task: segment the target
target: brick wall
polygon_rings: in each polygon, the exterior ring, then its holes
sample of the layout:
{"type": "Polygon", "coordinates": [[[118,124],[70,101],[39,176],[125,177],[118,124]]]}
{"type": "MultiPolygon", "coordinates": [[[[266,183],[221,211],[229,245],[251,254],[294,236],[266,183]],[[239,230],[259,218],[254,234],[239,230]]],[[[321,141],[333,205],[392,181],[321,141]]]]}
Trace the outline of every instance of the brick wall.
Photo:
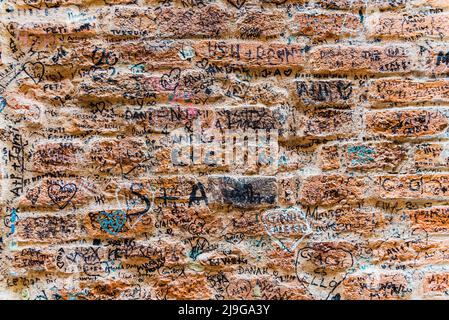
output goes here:
{"type": "Polygon", "coordinates": [[[447,298],[449,290],[449,160],[448,128],[449,100],[449,0],[102,0],[1,0],[0,120],[0,215],[0,299],[412,299],[447,298]]]}

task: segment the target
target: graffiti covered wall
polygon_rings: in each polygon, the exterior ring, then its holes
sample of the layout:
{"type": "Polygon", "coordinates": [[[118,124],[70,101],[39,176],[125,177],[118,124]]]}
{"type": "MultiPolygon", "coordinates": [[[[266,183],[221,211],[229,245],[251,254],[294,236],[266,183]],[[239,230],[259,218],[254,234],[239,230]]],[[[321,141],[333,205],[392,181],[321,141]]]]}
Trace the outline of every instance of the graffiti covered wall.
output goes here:
{"type": "Polygon", "coordinates": [[[449,290],[449,134],[449,0],[167,0],[0,0],[1,11],[0,110],[0,218],[0,299],[410,299],[447,298],[449,290]]]}

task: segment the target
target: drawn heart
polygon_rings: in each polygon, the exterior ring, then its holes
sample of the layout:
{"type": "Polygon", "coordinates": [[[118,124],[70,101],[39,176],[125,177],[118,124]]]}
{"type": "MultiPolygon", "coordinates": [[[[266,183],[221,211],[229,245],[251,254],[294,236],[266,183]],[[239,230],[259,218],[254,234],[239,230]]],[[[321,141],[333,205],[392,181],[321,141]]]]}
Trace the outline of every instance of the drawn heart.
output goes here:
{"type": "Polygon", "coordinates": [[[286,69],[288,70],[284,70],[284,75],[288,77],[289,76],[291,75],[292,71],[292,69],[286,69]]]}
{"type": "Polygon", "coordinates": [[[179,81],[181,73],[181,69],[179,68],[175,68],[171,70],[169,74],[165,74],[161,77],[160,82],[161,86],[165,89],[168,90],[175,91],[179,84],[179,81]]]}
{"type": "Polygon", "coordinates": [[[26,119],[30,121],[35,120],[39,120],[41,115],[41,110],[39,106],[32,104],[34,105],[30,105],[29,108],[25,114],[26,115],[26,119]]]}
{"type": "Polygon", "coordinates": [[[328,244],[324,244],[301,248],[298,252],[295,262],[295,272],[298,280],[305,288],[314,299],[323,299],[325,300],[337,298],[338,296],[341,283],[345,280],[354,264],[354,259],[352,253],[346,249],[337,245],[328,244]]]}
{"type": "Polygon", "coordinates": [[[229,233],[225,235],[224,236],[225,241],[226,241],[232,244],[237,244],[241,242],[244,238],[245,237],[244,233],[238,232],[240,233],[234,233],[236,234],[229,233]]]}
{"type": "Polygon", "coordinates": [[[238,9],[239,9],[245,4],[246,0],[227,0],[229,3],[238,9]]]}
{"type": "Polygon", "coordinates": [[[350,83],[345,84],[344,82],[340,81],[338,81],[336,85],[338,91],[341,99],[345,100],[349,99],[350,95],[351,95],[353,90],[352,88],[352,84],[350,83]]]}
{"type": "Polygon", "coordinates": [[[35,84],[37,84],[41,81],[42,81],[45,71],[45,66],[40,62],[31,63],[33,62],[26,62],[23,66],[22,70],[32,79],[35,84]]]}
{"type": "Polygon", "coordinates": [[[75,184],[71,183],[65,185],[57,184],[59,183],[54,183],[49,186],[47,191],[48,195],[53,202],[61,209],[64,209],[74,197],[77,191],[77,188],[75,184]]]}
{"type": "Polygon", "coordinates": [[[278,244],[283,249],[289,252],[293,252],[295,249],[304,238],[311,233],[311,228],[308,222],[307,222],[305,213],[297,208],[280,208],[266,211],[262,216],[262,221],[267,232],[278,244]]]}
{"type": "Polygon", "coordinates": [[[120,232],[124,225],[126,221],[126,213],[122,210],[117,210],[111,213],[108,213],[104,211],[100,211],[98,217],[98,221],[102,229],[111,234],[112,235],[116,235],[120,232]]]}

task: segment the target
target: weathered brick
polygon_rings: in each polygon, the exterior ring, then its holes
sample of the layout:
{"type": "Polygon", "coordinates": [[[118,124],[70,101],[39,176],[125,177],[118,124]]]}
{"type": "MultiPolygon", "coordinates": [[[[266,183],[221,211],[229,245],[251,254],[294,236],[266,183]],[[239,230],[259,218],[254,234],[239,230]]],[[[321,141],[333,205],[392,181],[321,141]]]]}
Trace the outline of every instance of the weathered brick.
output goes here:
{"type": "Polygon", "coordinates": [[[432,75],[447,75],[449,72],[449,48],[446,46],[436,46],[429,49],[421,49],[425,52],[422,53],[422,65],[421,69],[425,72],[432,75]]]}
{"type": "MultiPolygon", "coordinates": [[[[23,6],[29,8],[46,8],[50,7],[50,8],[55,6],[55,2],[52,0],[18,0],[17,3],[18,6],[23,6]]],[[[86,6],[95,2],[95,0],[63,0],[58,2],[59,5],[66,6],[74,5],[79,6],[86,6]]],[[[127,4],[134,3],[136,0],[107,0],[107,4],[127,4]]]]}
{"type": "Polygon", "coordinates": [[[394,169],[406,159],[406,149],[400,145],[396,144],[382,143],[377,143],[375,144],[370,144],[348,145],[344,147],[344,152],[346,163],[348,169],[366,170],[373,169],[394,169]]]}
{"type": "Polygon", "coordinates": [[[19,241],[28,242],[56,242],[78,239],[82,237],[81,226],[76,215],[72,214],[64,216],[55,216],[43,215],[39,217],[23,217],[16,223],[17,235],[19,241]]]}
{"type": "Polygon", "coordinates": [[[337,146],[333,145],[331,146],[323,146],[320,150],[318,154],[318,159],[319,167],[323,170],[332,170],[339,169],[341,165],[339,148],[337,146]]]}
{"type": "Polygon", "coordinates": [[[61,210],[67,208],[75,208],[78,206],[87,205],[93,197],[93,190],[94,186],[86,179],[70,179],[44,178],[44,179],[27,188],[25,194],[20,198],[19,207],[31,207],[46,208],[54,210],[61,210]]]}
{"type": "Polygon", "coordinates": [[[157,23],[155,22],[156,14],[151,8],[142,8],[136,7],[121,6],[119,7],[113,7],[108,10],[99,11],[99,12],[94,19],[101,21],[101,29],[106,32],[114,36],[141,37],[152,38],[156,36],[157,28],[157,23]]]}
{"type": "Polygon", "coordinates": [[[328,109],[327,110],[311,111],[306,113],[307,117],[302,135],[312,138],[323,138],[348,137],[357,135],[360,128],[353,111],[348,111],[328,109]]]}
{"type": "Polygon", "coordinates": [[[434,175],[427,174],[423,175],[411,175],[381,176],[377,177],[374,184],[373,195],[376,197],[383,199],[445,199],[449,193],[449,176],[442,174],[436,174],[434,175]]]}
{"type": "MultiPolygon", "coordinates": [[[[59,136],[74,134],[86,134],[95,130],[101,133],[117,133],[125,131],[129,127],[128,124],[131,121],[126,121],[126,114],[124,110],[120,110],[116,113],[117,117],[110,115],[114,113],[113,108],[111,108],[101,114],[99,114],[94,111],[80,110],[62,110],[57,116],[70,117],[67,122],[67,126],[55,129],[49,134],[49,138],[55,138],[59,136]]],[[[54,124],[58,124],[57,119],[54,124]]],[[[101,102],[98,106],[102,106],[101,102]]]]}
{"type": "Polygon", "coordinates": [[[117,81],[111,82],[107,76],[113,76],[115,70],[109,69],[98,69],[106,72],[101,71],[95,75],[80,82],[78,86],[79,96],[81,97],[85,96],[90,97],[94,96],[101,99],[106,99],[110,98],[115,99],[122,97],[125,99],[162,99],[162,101],[168,97],[169,93],[173,91],[175,86],[178,85],[179,79],[179,71],[175,79],[172,77],[170,83],[166,84],[162,79],[162,77],[148,76],[143,75],[138,77],[136,77],[130,74],[115,77],[117,81]]]}
{"type": "Polygon", "coordinates": [[[447,168],[449,165],[449,156],[446,144],[430,143],[424,143],[416,146],[414,153],[414,160],[415,166],[419,169],[426,169],[447,168]]]}
{"type": "Polygon", "coordinates": [[[179,279],[179,286],[175,287],[170,287],[166,294],[167,299],[182,299],[182,297],[188,296],[193,299],[204,300],[212,299],[214,296],[213,292],[210,286],[207,285],[207,275],[203,274],[192,275],[191,281],[188,279],[179,279]]]}
{"type": "Polygon", "coordinates": [[[34,169],[41,172],[46,172],[47,170],[62,171],[78,171],[82,169],[83,158],[82,155],[82,149],[80,145],[68,142],[70,143],[53,143],[41,144],[35,147],[32,163],[33,162],[34,169]]]}
{"type": "Polygon", "coordinates": [[[449,273],[445,272],[434,272],[426,274],[423,280],[423,290],[425,295],[437,296],[441,296],[446,297],[449,291],[449,273]]]}
{"type": "Polygon", "coordinates": [[[97,34],[97,27],[95,22],[88,22],[86,23],[82,22],[65,24],[63,23],[47,23],[29,22],[17,26],[18,37],[23,34],[36,35],[76,35],[91,36],[97,34]]]}
{"type": "Polygon", "coordinates": [[[363,200],[365,196],[365,192],[367,191],[367,186],[364,177],[353,177],[341,175],[320,175],[316,176],[312,176],[305,179],[302,185],[300,193],[300,200],[303,205],[329,205],[338,203],[342,204],[347,203],[351,203],[363,200]]]}
{"type": "Polygon", "coordinates": [[[259,103],[263,103],[265,105],[273,105],[285,103],[289,100],[287,89],[277,86],[274,82],[254,83],[228,79],[223,85],[224,93],[225,96],[238,101],[244,101],[252,105],[259,103]]]}
{"type": "Polygon", "coordinates": [[[369,246],[372,251],[371,263],[379,266],[384,269],[390,268],[403,269],[413,266],[417,266],[425,264],[423,257],[425,257],[426,253],[435,249],[438,250],[438,244],[426,242],[425,240],[414,237],[410,239],[394,239],[371,241],[369,246]]]}
{"type": "Polygon", "coordinates": [[[140,234],[153,231],[151,215],[145,213],[147,213],[151,207],[151,203],[146,206],[143,202],[128,210],[117,209],[115,210],[102,210],[89,212],[83,220],[83,222],[89,236],[94,239],[111,238],[134,238],[140,234]]]}
{"type": "Polygon", "coordinates": [[[438,14],[432,15],[424,13],[418,13],[408,12],[402,14],[386,13],[370,15],[367,25],[369,28],[369,35],[375,37],[390,38],[413,39],[413,40],[424,37],[430,37],[440,39],[444,39],[449,37],[449,16],[446,14],[438,14]]]}
{"type": "Polygon", "coordinates": [[[203,41],[195,44],[194,49],[199,58],[204,58],[211,62],[227,64],[243,65],[246,67],[303,67],[305,62],[305,56],[303,52],[303,47],[296,45],[287,45],[279,43],[250,42],[212,41],[203,41]]]}
{"type": "Polygon", "coordinates": [[[397,9],[404,8],[408,1],[406,0],[392,0],[394,1],[386,0],[376,0],[368,2],[361,0],[319,0],[318,3],[323,7],[327,9],[331,9],[352,10],[357,11],[363,8],[370,9],[397,9]]]}
{"type": "Polygon", "coordinates": [[[151,155],[146,149],[144,142],[142,141],[127,139],[111,139],[109,140],[103,140],[92,143],[86,157],[94,168],[95,172],[104,173],[116,174],[120,173],[125,175],[134,174],[139,171],[139,165],[144,163],[151,159],[151,155]]]}
{"type": "Polygon", "coordinates": [[[294,90],[301,105],[308,106],[321,106],[325,107],[330,106],[351,106],[355,101],[356,94],[356,89],[351,81],[343,80],[316,80],[312,81],[296,81],[294,90]]]}
{"type": "Polygon", "coordinates": [[[254,106],[248,107],[222,108],[216,108],[216,113],[214,123],[214,127],[221,130],[246,130],[250,129],[254,130],[265,129],[263,130],[278,129],[282,129],[286,121],[280,117],[280,110],[276,108],[270,108],[254,106]]]}
{"type": "Polygon", "coordinates": [[[445,207],[433,207],[424,209],[412,210],[409,212],[410,218],[414,226],[422,229],[428,232],[435,233],[446,233],[449,229],[449,208],[445,207]]]}
{"type": "Polygon", "coordinates": [[[430,136],[440,134],[446,130],[448,122],[447,118],[440,111],[426,110],[405,110],[403,111],[388,111],[370,112],[365,114],[366,128],[371,134],[384,136],[390,138],[409,138],[425,136],[430,136]]]}
{"type": "Polygon", "coordinates": [[[199,38],[209,38],[222,37],[227,35],[229,31],[228,27],[231,21],[231,14],[217,5],[208,5],[198,9],[179,9],[162,7],[161,9],[155,12],[156,17],[154,22],[157,27],[160,38],[188,38],[192,37],[199,38]]]}
{"type": "Polygon", "coordinates": [[[386,103],[390,102],[397,103],[418,103],[423,102],[427,103],[432,102],[444,102],[449,100],[449,81],[442,80],[430,81],[415,81],[399,79],[388,80],[380,79],[371,82],[369,90],[369,99],[374,103],[386,103]]]}
{"type": "Polygon", "coordinates": [[[340,237],[347,235],[349,236],[358,235],[369,237],[382,232],[388,224],[388,222],[383,213],[379,211],[373,211],[356,208],[349,205],[335,208],[325,210],[315,208],[312,210],[308,210],[307,215],[310,220],[314,234],[331,234],[340,237]]]}
{"type": "Polygon", "coordinates": [[[13,264],[14,268],[22,268],[26,270],[41,271],[45,271],[52,268],[53,260],[54,257],[47,253],[42,250],[33,248],[25,248],[19,251],[12,256],[14,257],[13,264]]]}
{"type": "Polygon", "coordinates": [[[183,47],[183,43],[159,40],[142,42],[137,40],[122,42],[112,42],[109,44],[100,45],[94,42],[87,40],[76,46],[67,46],[67,55],[60,59],[60,63],[77,64],[79,67],[77,71],[80,76],[89,75],[94,71],[100,69],[111,70],[109,75],[112,75],[114,66],[118,63],[120,64],[125,62],[131,65],[140,64],[143,60],[147,69],[158,68],[171,68],[175,65],[179,67],[188,66],[188,61],[184,60],[179,54],[183,47]],[[88,66],[83,71],[83,66],[88,66]]]}
{"type": "Polygon", "coordinates": [[[241,39],[261,39],[277,38],[286,31],[286,23],[284,15],[281,11],[275,10],[268,11],[250,11],[238,19],[236,22],[237,33],[241,39]]]}
{"type": "Polygon", "coordinates": [[[410,299],[447,298],[446,266],[449,262],[447,211],[449,192],[447,141],[449,89],[447,0],[141,0],[16,0],[1,3],[0,106],[0,299],[49,300],[143,299],[246,299],[410,299]]]}
{"type": "Polygon", "coordinates": [[[364,300],[387,300],[410,299],[413,292],[413,288],[404,274],[400,273],[396,273],[392,274],[374,274],[352,275],[345,279],[343,288],[343,297],[347,299],[364,300]]]}
{"type": "Polygon", "coordinates": [[[344,13],[345,14],[337,13],[316,13],[312,14],[308,13],[299,13],[294,16],[290,27],[293,33],[302,36],[309,36],[315,38],[338,38],[348,36],[354,36],[363,29],[363,25],[360,17],[354,14],[344,13]]]}
{"type": "Polygon", "coordinates": [[[423,5],[431,6],[437,8],[446,8],[448,7],[448,3],[444,0],[418,0],[411,3],[416,7],[420,7],[423,5]]]}
{"type": "Polygon", "coordinates": [[[189,107],[187,108],[179,106],[163,106],[140,111],[137,107],[133,110],[128,109],[125,113],[124,117],[128,125],[133,126],[133,130],[135,133],[140,132],[163,132],[161,133],[178,129],[188,128],[194,128],[211,127],[214,113],[210,110],[206,109],[201,109],[194,107],[189,107]]]}
{"type": "MultiPolygon", "coordinates": [[[[424,266],[429,265],[439,265],[446,264],[449,260],[449,253],[447,249],[447,245],[448,245],[447,241],[436,241],[428,242],[427,245],[422,245],[423,249],[419,251],[417,257],[420,263],[424,266]]],[[[420,242],[425,242],[424,240],[420,242]]]]}
{"type": "Polygon", "coordinates": [[[292,177],[278,178],[277,182],[278,186],[278,202],[284,205],[292,206],[296,204],[299,197],[298,193],[299,193],[300,188],[302,180],[300,176],[294,176],[292,177]]]}
{"type": "Polygon", "coordinates": [[[314,47],[310,50],[307,68],[311,73],[334,72],[361,72],[386,74],[397,73],[408,73],[417,69],[417,61],[413,47],[402,45],[380,46],[332,46],[328,45],[314,47]]]}

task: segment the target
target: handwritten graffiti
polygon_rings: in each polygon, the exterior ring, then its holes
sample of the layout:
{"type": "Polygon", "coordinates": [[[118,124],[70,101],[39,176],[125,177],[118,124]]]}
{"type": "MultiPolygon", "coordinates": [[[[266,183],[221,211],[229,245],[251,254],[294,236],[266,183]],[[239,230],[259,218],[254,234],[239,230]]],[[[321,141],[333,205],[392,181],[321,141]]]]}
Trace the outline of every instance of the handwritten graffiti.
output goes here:
{"type": "Polygon", "coordinates": [[[73,183],[65,184],[53,183],[49,185],[47,192],[50,199],[61,209],[63,209],[69,204],[76,194],[77,190],[77,186],[73,183]]]}
{"type": "Polygon", "coordinates": [[[448,23],[445,0],[413,1],[413,6],[404,0],[333,0],[299,1],[273,0],[159,0],[155,1],[115,0],[93,1],[25,0],[2,2],[0,76],[0,297],[29,300],[136,299],[237,299],[242,300],[273,299],[397,299],[447,297],[449,293],[449,253],[447,235],[449,228],[449,136],[448,23]]]}
{"type": "Polygon", "coordinates": [[[445,64],[447,67],[449,64],[449,52],[445,53],[441,51],[442,52],[439,52],[437,56],[436,65],[438,66],[442,64],[445,64]]]}
{"type": "Polygon", "coordinates": [[[312,232],[311,227],[306,219],[306,214],[297,208],[289,208],[287,209],[276,209],[265,212],[262,216],[262,220],[265,228],[270,236],[274,238],[278,243],[280,247],[292,253],[305,237],[312,232]]]}
{"type": "Polygon", "coordinates": [[[98,221],[103,230],[113,235],[117,235],[120,231],[124,225],[126,221],[126,215],[124,211],[122,210],[117,210],[111,213],[108,213],[104,211],[99,212],[98,217],[98,221]]]}

